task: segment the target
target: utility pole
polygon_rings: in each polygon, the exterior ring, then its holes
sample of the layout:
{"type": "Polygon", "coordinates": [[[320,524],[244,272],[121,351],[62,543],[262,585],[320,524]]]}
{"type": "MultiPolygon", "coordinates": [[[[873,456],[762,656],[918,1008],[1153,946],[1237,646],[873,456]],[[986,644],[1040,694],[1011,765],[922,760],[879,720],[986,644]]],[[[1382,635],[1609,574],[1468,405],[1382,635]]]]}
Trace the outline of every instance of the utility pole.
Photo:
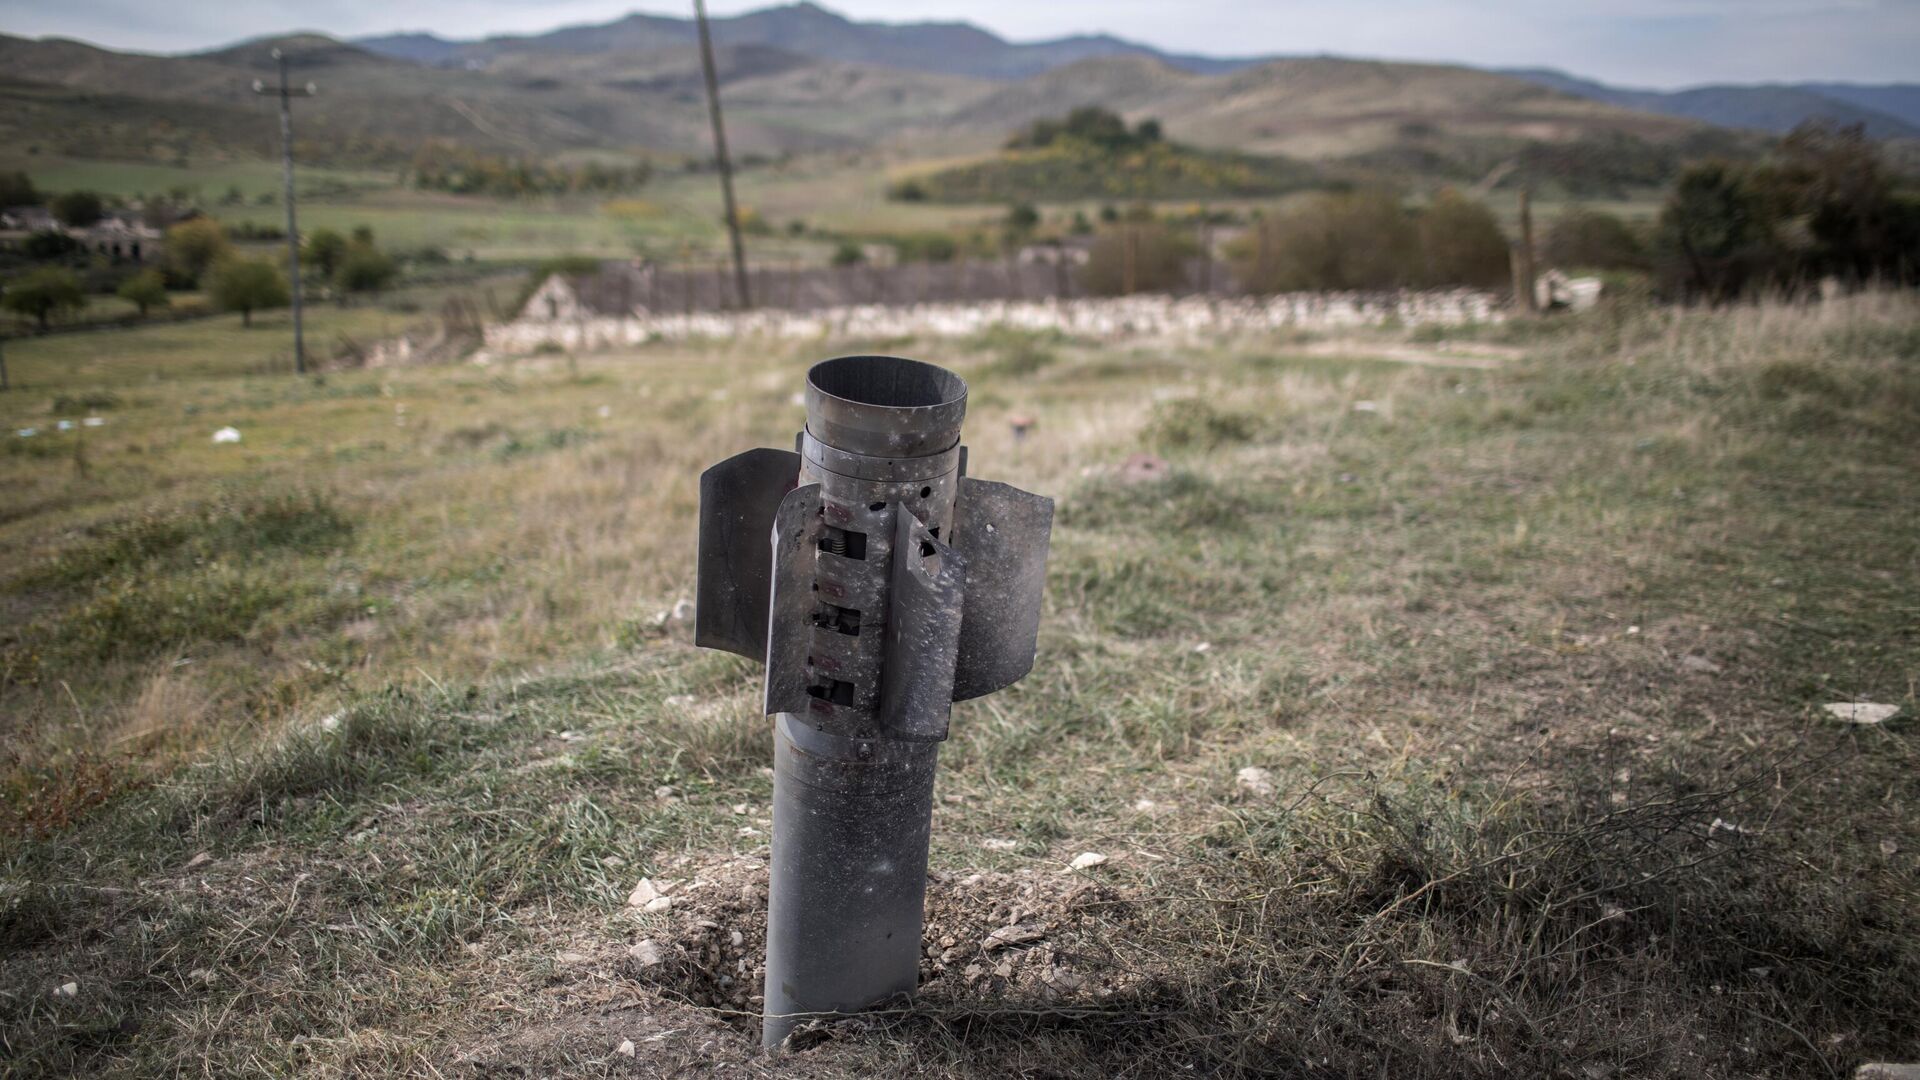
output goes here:
{"type": "Polygon", "coordinates": [[[708,99],[726,220],[730,238],[736,283],[742,309],[751,309],[752,305],[741,233],[732,182],[731,164],[726,142],[710,33],[704,0],[695,0],[695,4],[705,85],[708,99]]]}
{"type": "Polygon", "coordinates": [[[1518,214],[1521,235],[1515,269],[1516,275],[1515,287],[1520,310],[1530,313],[1536,312],[1538,308],[1535,286],[1536,277],[1531,206],[1531,184],[1523,186],[1519,192],[1518,214]]]}
{"type": "Polygon", "coordinates": [[[278,66],[278,88],[267,87],[261,80],[254,80],[253,89],[256,94],[277,96],[280,101],[280,120],[282,145],[284,198],[285,202],[291,300],[294,332],[294,356],[297,375],[306,372],[303,337],[302,294],[299,258],[299,239],[296,216],[290,101],[294,96],[311,97],[317,93],[317,87],[310,82],[303,88],[290,88],[288,80],[288,60],[282,49],[274,48],[271,54],[278,66]]]}

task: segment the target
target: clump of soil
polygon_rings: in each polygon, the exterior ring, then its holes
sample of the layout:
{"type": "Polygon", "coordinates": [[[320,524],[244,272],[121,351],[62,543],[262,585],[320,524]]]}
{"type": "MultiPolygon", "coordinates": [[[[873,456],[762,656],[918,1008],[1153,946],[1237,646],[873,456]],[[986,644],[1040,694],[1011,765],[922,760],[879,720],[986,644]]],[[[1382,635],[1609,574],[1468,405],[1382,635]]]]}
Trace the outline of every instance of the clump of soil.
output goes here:
{"type": "MultiPolygon", "coordinates": [[[[928,885],[919,992],[922,1005],[935,1010],[947,1005],[975,1008],[997,1001],[1068,1003],[1096,1001],[1132,987],[1143,977],[1114,962],[1108,940],[1128,909],[1115,889],[1077,874],[1025,871],[1014,873],[930,874],[928,885]]],[[[767,867],[758,860],[732,860],[695,868],[681,881],[658,883],[672,899],[669,928],[633,948],[620,973],[674,999],[717,1011],[742,1033],[757,1033],[763,1000],[767,867]]]]}

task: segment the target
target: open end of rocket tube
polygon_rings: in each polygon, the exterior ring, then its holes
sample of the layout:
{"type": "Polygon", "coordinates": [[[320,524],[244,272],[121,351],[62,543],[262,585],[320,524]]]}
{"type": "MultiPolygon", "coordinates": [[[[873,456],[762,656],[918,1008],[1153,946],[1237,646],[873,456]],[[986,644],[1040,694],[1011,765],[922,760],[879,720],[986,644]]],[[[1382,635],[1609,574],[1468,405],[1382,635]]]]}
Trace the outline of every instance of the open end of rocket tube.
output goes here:
{"type": "Polygon", "coordinates": [[[818,439],[841,450],[866,455],[896,457],[920,456],[944,452],[957,442],[966,404],[967,384],[958,374],[938,366],[904,358],[887,356],[847,356],[817,363],[808,373],[806,399],[808,429],[818,439]]]}

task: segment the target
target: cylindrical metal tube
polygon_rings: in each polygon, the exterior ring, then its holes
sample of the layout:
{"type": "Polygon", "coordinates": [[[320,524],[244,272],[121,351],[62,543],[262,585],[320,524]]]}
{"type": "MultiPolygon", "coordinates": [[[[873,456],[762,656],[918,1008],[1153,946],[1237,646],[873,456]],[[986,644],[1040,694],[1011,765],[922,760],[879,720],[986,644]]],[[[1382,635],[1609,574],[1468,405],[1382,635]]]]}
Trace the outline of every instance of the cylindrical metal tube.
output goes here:
{"type": "Polygon", "coordinates": [[[774,804],[763,1044],[772,1049],[806,1016],[858,1011],[914,989],[917,979],[937,743],[886,730],[879,715],[882,665],[913,660],[886,656],[895,515],[910,512],[935,536],[951,533],[959,473],[959,436],[966,403],[965,380],[937,366],[891,357],[846,357],[817,364],[808,375],[800,484],[819,484],[822,530],[811,589],[816,603],[807,666],[813,700],[808,713],[776,715],[774,804]]]}
{"type": "Polygon", "coordinates": [[[817,732],[792,714],[778,714],[775,726],[774,821],[768,919],[763,1046],[777,1048],[796,1024],[814,1015],[856,1012],[915,990],[919,962],[933,786],[938,743],[852,740],[817,732]]]}

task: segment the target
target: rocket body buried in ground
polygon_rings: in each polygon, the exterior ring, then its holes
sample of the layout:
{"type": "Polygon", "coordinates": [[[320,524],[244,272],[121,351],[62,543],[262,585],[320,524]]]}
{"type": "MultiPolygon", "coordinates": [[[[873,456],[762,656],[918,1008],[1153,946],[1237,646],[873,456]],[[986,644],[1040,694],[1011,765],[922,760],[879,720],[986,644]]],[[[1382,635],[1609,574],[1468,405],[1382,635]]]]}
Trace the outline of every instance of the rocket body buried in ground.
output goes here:
{"type": "Polygon", "coordinates": [[[919,962],[934,774],[952,703],[989,693],[1022,678],[1033,664],[1053,501],[966,475],[966,450],[959,440],[968,387],[958,375],[934,365],[894,357],[854,356],[823,361],[807,373],[805,426],[794,451],[750,450],[711,467],[701,478],[696,644],[765,660],[765,711],[774,716],[775,774],[763,1044],[774,1049],[800,1021],[863,1010],[915,990],[919,962]]]}

